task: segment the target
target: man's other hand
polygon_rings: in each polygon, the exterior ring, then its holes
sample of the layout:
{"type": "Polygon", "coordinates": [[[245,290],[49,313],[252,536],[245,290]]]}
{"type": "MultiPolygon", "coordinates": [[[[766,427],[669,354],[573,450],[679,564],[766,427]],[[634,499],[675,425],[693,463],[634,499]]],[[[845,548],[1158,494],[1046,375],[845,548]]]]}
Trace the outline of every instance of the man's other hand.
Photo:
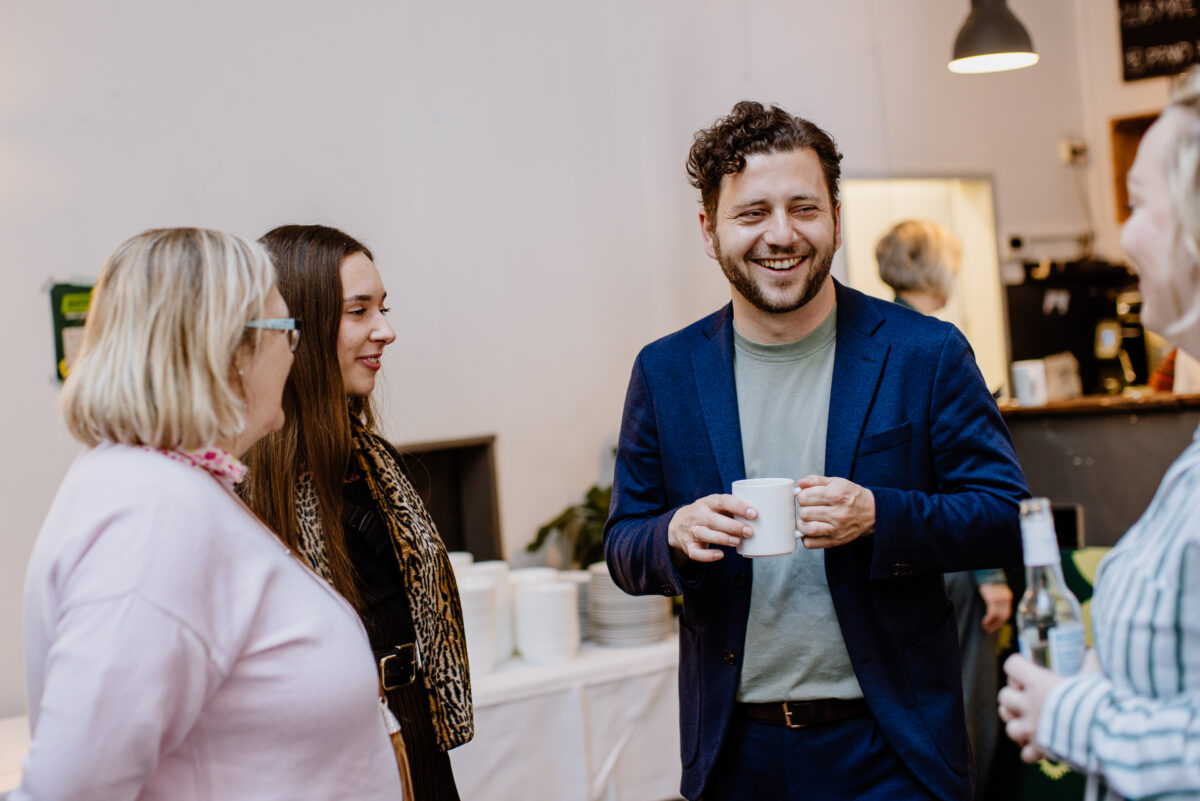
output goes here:
{"type": "Polygon", "coordinates": [[[983,631],[990,634],[996,632],[1010,618],[1013,593],[1006,583],[990,583],[979,584],[978,591],[985,604],[985,612],[981,624],[983,631]]]}
{"type": "Polygon", "coordinates": [[[668,541],[672,551],[672,558],[679,564],[687,560],[699,562],[713,562],[723,558],[723,551],[710,546],[719,545],[735,547],[742,539],[753,535],[753,528],[744,522],[735,520],[733,514],[752,520],[757,517],[757,510],[743,500],[727,494],[714,494],[702,498],[677,510],[669,523],[668,532],[668,541]]]}

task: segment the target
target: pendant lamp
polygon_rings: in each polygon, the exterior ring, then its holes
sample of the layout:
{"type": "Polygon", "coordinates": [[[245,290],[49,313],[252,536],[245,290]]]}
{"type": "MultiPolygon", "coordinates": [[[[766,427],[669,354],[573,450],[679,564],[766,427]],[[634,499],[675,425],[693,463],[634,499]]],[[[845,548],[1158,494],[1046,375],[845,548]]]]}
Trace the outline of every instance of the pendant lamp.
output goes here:
{"type": "Polygon", "coordinates": [[[949,70],[956,73],[980,73],[1013,70],[1035,65],[1039,59],[1027,30],[1007,6],[1006,0],[971,0],[971,11],[957,34],[953,51],[953,58],[948,65],[949,70]]]}

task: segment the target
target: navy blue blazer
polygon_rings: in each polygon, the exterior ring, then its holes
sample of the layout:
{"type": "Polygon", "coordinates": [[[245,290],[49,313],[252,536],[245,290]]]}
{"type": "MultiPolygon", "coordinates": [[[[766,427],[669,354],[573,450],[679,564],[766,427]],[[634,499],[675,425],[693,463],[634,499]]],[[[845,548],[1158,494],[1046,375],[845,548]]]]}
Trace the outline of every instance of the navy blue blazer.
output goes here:
{"type": "MultiPolygon", "coordinates": [[[[825,568],[833,603],[852,664],[870,710],[891,746],[931,792],[946,800],[970,798],[974,780],[965,727],[956,622],[942,584],[944,572],[1021,564],[1018,501],[1029,492],[1007,431],[964,337],[954,326],[837,284],[837,337],[827,433],[825,475],[847,478],[873,491],[877,518],[873,535],[825,551],[825,568]]],[[[632,370],[618,446],[612,509],[605,531],[605,558],[618,585],[631,594],[682,594],[679,683],[683,796],[694,799],[701,794],[730,725],[742,661],[752,581],[751,563],[729,547],[716,563],[696,564],[686,580],[672,566],[667,539],[668,523],[677,509],[711,493],[729,493],[732,482],[745,477],[733,367],[732,308],[728,307],[642,349],[632,370]]]]}

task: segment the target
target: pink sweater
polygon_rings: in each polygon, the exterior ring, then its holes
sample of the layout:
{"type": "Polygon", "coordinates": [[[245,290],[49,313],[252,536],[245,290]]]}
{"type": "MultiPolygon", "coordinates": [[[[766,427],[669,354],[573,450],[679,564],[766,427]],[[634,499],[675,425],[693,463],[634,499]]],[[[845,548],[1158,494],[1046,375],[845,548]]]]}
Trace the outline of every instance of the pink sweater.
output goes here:
{"type": "Polygon", "coordinates": [[[68,471],[38,538],[27,573],[24,601],[25,656],[32,744],[23,764],[23,782],[11,801],[205,800],[338,799],[397,801],[402,795],[381,712],[372,655],[357,615],[329,586],[290,555],[283,544],[205,471],[135,447],[104,445],[84,453],[68,471]]]}

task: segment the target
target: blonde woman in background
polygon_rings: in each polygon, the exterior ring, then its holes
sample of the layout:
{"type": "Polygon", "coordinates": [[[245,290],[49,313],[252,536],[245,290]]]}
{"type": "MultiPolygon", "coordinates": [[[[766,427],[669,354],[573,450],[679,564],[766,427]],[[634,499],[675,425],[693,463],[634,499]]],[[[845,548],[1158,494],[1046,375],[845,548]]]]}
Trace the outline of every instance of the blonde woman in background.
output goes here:
{"type": "MultiPolygon", "coordinates": [[[[998,632],[1011,615],[1013,595],[1003,570],[998,568],[953,572],[944,576],[947,594],[954,606],[962,660],[963,692],[969,738],[973,749],[977,774],[976,797],[981,797],[986,789],[1000,727],[994,704],[999,685],[997,664],[998,632]]],[[[961,265],[961,242],[950,230],[936,223],[923,220],[906,220],[896,225],[877,242],[876,255],[880,276],[895,292],[894,302],[925,314],[931,314],[943,308],[948,301],[961,265]]]]}
{"type": "Polygon", "coordinates": [[[120,245],[103,270],[88,315],[84,350],[62,388],[63,414],[72,434],[89,447],[69,469],[37,540],[27,572],[24,600],[25,653],[32,742],[13,801],[189,801],[346,798],[396,801],[401,795],[399,774],[386,730],[368,641],[352,607],[288,552],[233,494],[244,469],[237,456],[284,421],[280,398],[300,331],[276,287],[273,267],[261,246],[213,230],[169,229],[146,232],[120,245]]]}
{"type": "MultiPolygon", "coordinates": [[[[1009,683],[998,696],[1008,735],[1022,747],[1021,757],[1030,763],[1046,755],[1088,772],[1091,793],[1104,792],[1106,798],[1200,798],[1200,439],[1195,438],[1168,471],[1148,509],[1103,560],[1097,573],[1091,609],[1097,657],[1088,671],[1062,678],[1015,655],[1004,664],[1009,683]]],[[[1143,140],[1127,180],[1133,209],[1120,238],[1141,283],[1143,323],[1184,351],[1200,355],[1200,73],[1192,71],[1143,140]]]]}
{"type": "Polygon", "coordinates": [[[893,289],[896,303],[929,315],[943,308],[949,300],[961,262],[961,242],[953,233],[941,225],[926,220],[907,220],[897,224],[879,240],[875,249],[881,279],[893,289]]]}

